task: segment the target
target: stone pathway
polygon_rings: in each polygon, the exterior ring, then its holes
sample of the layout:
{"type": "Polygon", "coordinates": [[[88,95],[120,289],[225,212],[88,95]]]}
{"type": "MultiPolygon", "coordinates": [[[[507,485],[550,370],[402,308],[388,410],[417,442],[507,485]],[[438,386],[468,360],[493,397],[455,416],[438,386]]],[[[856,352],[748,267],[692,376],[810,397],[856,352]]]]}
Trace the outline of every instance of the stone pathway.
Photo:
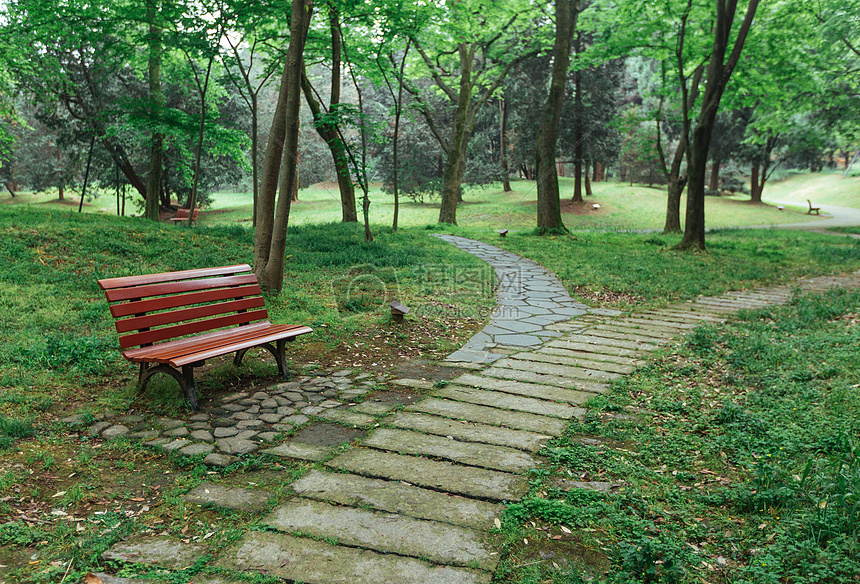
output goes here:
{"type": "MultiPolygon", "coordinates": [[[[204,461],[207,465],[225,467],[235,462],[238,455],[253,453],[275,441],[280,434],[307,423],[313,418],[363,428],[372,426],[377,421],[371,414],[384,414],[394,409],[398,403],[355,403],[386,378],[344,369],[335,371],[320,371],[313,374],[300,376],[293,381],[277,384],[263,391],[235,393],[221,398],[218,403],[203,407],[200,412],[186,420],[163,418],[151,420],[139,415],[102,415],[84,430],[89,436],[110,439],[121,437],[140,440],[146,445],[169,451],[175,450],[185,455],[206,455],[204,461]]],[[[294,440],[265,451],[310,460],[324,459],[332,449],[294,440]]],[[[78,414],[62,419],[66,424],[79,425],[87,421],[86,415],[78,414]]]]}
{"type": "Polygon", "coordinates": [[[452,362],[489,363],[502,358],[511,352],[527,347],[539,345],[561,335],[551,325],[588,313],[604,314],[616,312],[592,308],[571,298],[557,276],[537,263],[492,245],[452,235],[436,234],[435,236],[487,262],[495,271],[498,278],[496,306],[487,325],[447,359],[452,362]]]}
{"type": "MultiPolygon", "coordinates": [[[[786,303],[795,287],[818,293],[832,287],[860,288],[860,271],[847,276],[810,278],[788,286],[737,292],[631,313],[584,313],[578,318],[541,325],[541,331],[554,333],[526,349],[498,356],[484,369],[465,372],[441,388],[417,379],[396,380],[391,383],[431,390],[424,399],[398,410],[347,404],[304,414],[325,419],[363,415],[375,425],[357,447],[322,450],[291,441],[266,451],[274,455],[319,462],[291,486],[292,493],[260,520],[264,530],[250,530],[229,548],[220,550],[204,571],[189,581],[195,584],[235,584],[257,574],[313,584],[375,584],[386,581],[401,584],[488,584],[499,562],[500,536],[495,530],[506,502],[517,501],[529,491],[528,470],[543,465],[539,451],[548,440],[562,433],[570,420],[584,415],[583,402],[607,390],[612,381],[633,371],[658,349],[674,342],[702,322],[720,323],[742,309],[786,303]]],[[[179,571],[202,553],[201,544],[160,537],[145,537],[122,542],[106,553],[104,557],[179,571]]],[[[236,489],[205,482],[186,495],[187,501],[250,510],[264,509],[273,495],[249,489],[236,489]]],[[[615,485],[603,482],[562,481],[559,488],[589,488],[611,493],[615,485]]],[[[292,399],[276,387],[266,397],[254,395],[229,402],[244,405],[260,398],[260,412],[266,400],[292,399]]],[[[121,579],[103,579],[108,584],[129,584],[121,579]]]]}

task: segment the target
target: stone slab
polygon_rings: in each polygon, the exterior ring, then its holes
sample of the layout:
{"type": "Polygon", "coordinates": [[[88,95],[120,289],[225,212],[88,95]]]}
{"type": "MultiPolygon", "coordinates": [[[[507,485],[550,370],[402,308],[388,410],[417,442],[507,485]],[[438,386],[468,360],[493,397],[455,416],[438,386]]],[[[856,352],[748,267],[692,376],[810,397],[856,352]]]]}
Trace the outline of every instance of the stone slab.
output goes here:
{"type": "Polygon", "coordinates": [[[325,447],[307,443],[291,441],[280,445],[276,447],[262,450],[262,453],[281,457],[312,461],[320,461],[330,456],[334,449],[330,447],[325,447]]]}
{"type": "Polygon", "coordinates": [[[349,408],[353,411],[363,414],[378,416],[387,414],[394,410],[397,406],[397,404],[371,401],[366,401],[349,408]]]}
{"type": "Polygon", "coordinates": [[[480,423],[466,423],[449,420],[445,418],[418,413],[401,411],[385,421],[397,428],[411,430],[453,438],[462,441],[477,442],[509,447],[537,453],[552,436],[480,423]]]}
{"type": "Polygon", "coordinates": [[[552,386],[521,382],[476,375],[462,375],[454,381],[460,386],[466,386],[496,391],[547,400],[577,404],[581,404],[592,397],[591,393],[552,386]]]}
{"type": "Polygon", "coordinates": [[[575,418],[578,410],[568,403],[562,403],[492,391],[456,386],[448,386],[437,392],[436,397],[512,410],[567,419],[575,418]]]}
{"type": "Polygon", "coordinates": [[[622,348],[642,352],[651,352],[655,351],[659,348],[657,344],[642,339],[638,340],[622,339],[607,332],[592,329],[588,329],[581,334],[566,335],[563,339],[575,342],[579,342],[602,346],[622,348]]]}
{"type": "Polygon", "coordinates": [[[141,537],[119,542],[101,555],[102,559],[107,560],[123,561],[128,563],[157,566],[174,570],[182,570],[191,566],[205,553],[207,548],[201,545],[186,543],[162,537],[141,537]]]}
{"type": "Polygon", "coordinates": [[[224,553],[215,565],[221,568],[251,572],[256,571],[285,580],[313,584],[488,584],[491,577],[489,573],[471,569],[434,565],[411,558],[402,557],[342,546],[336,546],[323,542],[275,533],[251,532],[224,553]]]}
{"type": "Polygon", "coordinates": [[[480,468],[457,465],[452,463],[362,448],[354,448],[327,462],[327,466],[371,477],[398,480],[424,487],[467,496],[496,501],[516,501],[528,492],[528,482],[526,478],[518,475],[480,468]]]}
{"type": "Polygon", "coordinates": [[[609,390],[609,384],[594,382],[583,380],[576,380],[565,377],[518,370],[506,368],[491,367],[483,371],[484,376],[543,385],[552,385],[563,388],[571,388],[594,393],[607,393],[609,390]]]}
{"type": "Polygon", "coordinates": [[[499,368],[507,368],[544,374],[553,375],[570,378],[574,384],[576,380],[582,380],[604,382],[611,381],[619,378],[621,374],[570,366],[512,358],[508,358],[493,364],[499,368]]]}
{"type": "Polygon", "coordinates": [[[232,464],[238,460],[237,457],[214,452],[207,455],[203,460],[204,464],[211,466],[226,467],[232,464]]]}
{"type": "Polygon", "coordinates": [[[648,310],[635,314],[641,318],[652,318],[669,319],[681,322],[688,322],[697,325],[703,322],[720,323],[725,322],[725,318],[714,315],[709,315],[699,312],[693,312],[688,309],[689,304],[684,304],[671,306],[664,309],[656,309],[648,310]]]}
{"type": "Polygon", "coordinates": [[[406,485],[398,481],[390,481],[343,473],[335,473],[313,470],[307,475],[290,485],[295,492],[303,497],[357,507],[368,506],[376,510],[405,515],[417,518],[444,522],[474,529],[493,530],[495,518],[501,518],[502,505],[406,485]]]}
{"type": "Polygon", "coordinates": [[[589,370],[594,370],[617,374],[628,374],[635,370],[635,366],[629,365],[622,365],[615,363],[598,361],[581,358],[557,355],[540,350],[535,352],[521,353],[515,355],[511,358],[523,360],[540,362],[559,365],[571,366],[589,370]]]}
{"type": "Polygon", "coordinates": [[[334,537],[339,544],[417,558],[421,557],[435,563],[448,565],[477,567],[489,571],[493,570],[498,562],[498,554],[491,555],[494,551],[489,534],[457,526],[399,515],[345,506],[335,506],[325,502],[306,499],[294,499],[276,508],[263,520],[266,525],[285,532],[298,532],[317,538],[334,537]]]}
{"type": "Polygon", "coordinates": [[[607,363],[635,368],[644,364],[644,360],[630,357],[621,356],[587,352],[569,349],[564,349],[547,345],[535,351],[528,353],[530,355],[541,354],[562,356],[567,357],[572,359],[603,364],[607,363]]]}
{"type": "Polygon", "coordinates": [[[414,388],[419,389],[432,389],[434,383],[425,379],[401,378],[389,381],[389,383],[406,387],[414,388]]]}
{"type": "MultiPolygon", "coordinates": [[[[113,576],[105,573],[94,573],[93,575],[97,577],[101,582],[103,584],[157,584],[155,580],[145,579],[136,579],[113,576]]],[[[86,584],[86,580],[80,582],[80,584],[86,584]]]]}
{"type": "Polygon", "coordinates": [[[449,460],[471,466],[522,474],[540,465],[541,461],[530,454],[517,449],[489,444],[461,441],[446,437],[399,429],[378,428],[362,441],[363,445],[383,450],[449,460]]]}
{"type": "Polygon", "coordinates": [[[548,342],[545,346],[598,355],[617,356],[636,359],[641,358],[643,351],[630,349],[602,344],[598,344],[591,342],[584,342],[573,340],[575,336],[581,337],[581,335],[569,335],[561,339],[548,342]]]}
{"type": "Polygon", "coordinates": [[[217,440],[217,445],[219,450],[226,454],[232,455],[245,454],[255,452],[258,448],[257,444],[246,439],[235,437],[231,438],[225,438],[217,440]]]}
{"type": "Polygon", "coordinates": [[[637,331],[621,330],[622,327],[606,325],[598,325],[588,328],[584,334],[602,338],[609,339],[614,342],[621,341],[627,341],[635,343],[650,345],[663,345],[674,340],[675,335],[667,335],[656,337],[652,334],[646,331],[637,331]]]}
{"type": "Polygon", "coordinates": [[[254,513],[263,511],[266,507],[271,495],[264,491],[253,490],[241,488],[234,488],[207,482],[199,485],[184,496],[185,501],[195,504],[207,504],[254,513]]]}
{"type": "Polygon", "coordinates": [[[405,408],[405,410],[436,415],[448,418],[517,429],[556,436],[561,434],[567,426],[567,421],[557,418],[500,409],[493,407],[434,398],[429,398],[405,408]]]}
{"type": "Polygon", "coordinates": [[[620,320],[598,324],[588,330],[593,331],[597,330],[634,336],[654,339],[648,342],[661,343],[673,340],[677,338],[678,332],[674,329],[631,323],[618,319],[620,320]]]}
{"type": "Polygon", "coordinates": [[[180,449],[180,453],[184,455],[190,456],[205,455],[210,453],[214,450],[214,446],[210,444],[201,444],[193,444],[184,447],[180,449]]]}
{"type": "Polygon", "coordinates": [[[365,428],[372,427],[376,422],[375,418],[367,414],[357,413],[344,408],[337,408],[333,409],[328,409],[318,413],[316,417],[327,420],[341,423],[361,428],[365,428]]]}

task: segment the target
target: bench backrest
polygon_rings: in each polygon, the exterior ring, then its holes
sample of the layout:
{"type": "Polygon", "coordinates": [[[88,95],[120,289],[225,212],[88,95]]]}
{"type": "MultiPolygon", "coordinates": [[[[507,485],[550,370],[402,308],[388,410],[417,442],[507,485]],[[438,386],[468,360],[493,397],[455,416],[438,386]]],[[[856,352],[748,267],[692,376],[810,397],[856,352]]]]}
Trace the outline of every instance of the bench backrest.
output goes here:
{"type": "Polygon", "coordinates": [[[143,346],[232,326],[245,325],[269,319],[257,279],[248,264],[239,265],[98,280],[98,284],[105,291],[120,339],[120,349],[143,346]]]}
{"type": "MultiPolygon", "coordinates": [[[[178,208],[176,214],[173,219],[189,219],[189,208],[178,208]]],[[[194,209],[193,219],[197,221],[199,214],[199,207],[194,209]]]]}

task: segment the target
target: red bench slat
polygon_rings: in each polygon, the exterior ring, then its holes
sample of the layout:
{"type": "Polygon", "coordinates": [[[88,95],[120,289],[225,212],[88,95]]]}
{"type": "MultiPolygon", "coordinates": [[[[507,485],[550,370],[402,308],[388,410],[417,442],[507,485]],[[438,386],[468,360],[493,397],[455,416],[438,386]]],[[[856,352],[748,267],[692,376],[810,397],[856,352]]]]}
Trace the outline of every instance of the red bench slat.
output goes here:
{"type": "Polygon", "coordinates": [[[153,343],[208,331],[220,328],[258,321],[267,318],[267,313],[265,309],[228,316],[213,318],[207,320],[172,326],[164,327],[150,331],[132,334],[120,338],[120,345],[121,349],[153,343]]]}
{"type": "Polygon", "coordinates": [[[251,272],[251,267],[247,264],[240,264],[215,268],[207,268],[133,276],[102,279],[97,282],[103,290],[129,287],[162,282],[186,280],[247,272],[251,272]]]}
{"type": "MultiPolygon", "coordinates": [[[[242,311],[247,311],[255,308],[266,307],[262,297],[254,297],[245,299],[233,300],[226,302],[217,302],[195,307],[117,320],[115,324],[118,333],[125,333],[131,331],[140,331],[154,327],[172,324],[242,311]]],[[[268,319],[267,313],[261,318],[268,319]]]]}
{"type": "Polygon", "coordinates": [[[126,302],[110,306],[111,315],[117,318],[147,313],[155,311],[218,301],[251,297],[261,295],[261,288],[257,285],[249,285],[175,295],[168,297],[126,302]]]}
{"type": "Polygon", "coordinates": [[[106,297],[109,302],[138,299],[211,289],[252,284],[256,284],[257,280],[254,274],[244,275],[159,283],[127,288],[119,288],[106,291],[106,297]]]}

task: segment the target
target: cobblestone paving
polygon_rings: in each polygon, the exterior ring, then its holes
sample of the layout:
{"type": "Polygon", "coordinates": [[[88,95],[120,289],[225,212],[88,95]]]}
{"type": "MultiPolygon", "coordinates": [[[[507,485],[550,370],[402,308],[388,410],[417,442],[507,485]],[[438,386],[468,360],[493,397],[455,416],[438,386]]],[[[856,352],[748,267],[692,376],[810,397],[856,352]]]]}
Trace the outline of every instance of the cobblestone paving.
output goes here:
{"type": "MultiPolygon", "coordinates": [[[[201,411],[185,420],[162,418],[152,420],[140,415],[103,416],[87,427],[87,434],[107,439],[124,437],[140,440],[146,445],[167,451],[176,450],[185,455],[206,455],[204,462],[209,465],[225,467],[236,461],[238,455],[252,453],[272,443],[282,433],[307,423],[313,418],[351,424],[360,427],[373,423],[375,419],[363,412],[369,405],[356,404],[384,378],[348,369],[322,371],[312,375],[303,375],[293,381],[278,383],[263,391],[234,393],[223,397],[216,404],[202,407],[201,411]]],[[[318,457],[329,450],[307,446],[305,458],[313,456],[318,457]]],[[[372,404],[376,411],[386,413],[396,406],[386,404],[372,404]]],[[[83,418],[80,414],[63,419],[65,423],[78,424],[83,418]]],[[[303,446],[296,445],[292,454],[296,455],[303,446]]]]}
{"type": "Polygon", "coordinates": [[[489,244],[451,235],[437,234],[435,236],[485,261],[495,270],[498,280],[496,306],[487,325],[460,349],[449,356],[447,360],[453,362],[490,363],[524,347],[536,346],[561,335],[551,325],[588,313],[613,314],[617,312],[591,308],[571,298],[557,276],[535,262],[489,244]]]}
{"type": "MultiPolygon", "coordinates": [[[[430,390],[424,398],[401,409],[343,402],[360,399],[371,382],[359,372],[327,372],[249,395],[234,395],[197,419],[159,421],[158,437],[140,436],[165,448],[177,440],[217,448],[222,456],[244,456],[220,442],[254,431],[244,439],[259,449],[278,425],[301,422],[293,416],[345,422],[365,420],[369,431],[357,447],[327,449],[290,441],[265,450],[276,455],[315,462],[261,522],[226,549],[206,550],[216,557],[189,581],[193,584],[232,584],[262,575],[311,584],[379,584],[477,584],[490,582],[499,561],[500,535],[495,529],[505,502],[516,501],[528,492],[528,470],[544,464],[539,452],[546,441],[562,433],[570,420],[584,415],[583,402],[608,389],[608,384],[644,363],[654,351],[677,342],[701,322],[720,323],[742,309],[786,303],[794,288],[820,293],[832,287],[860,288],[860,271],[846,276],[811,278],[787,286],[728,293],[658,309],[645,309],[628,313],[583,313],[578,318],[542,325],[542,330],[556,333],[520,351],[502,354],[483,368],[469,370],[440,388],[428,380],[400,379],[388,383],[430,390]],[[214,434],[221,427],[237,433],[219,440],[214,434]]],[[[104,557],[173,571],[187,566],[179,558],[199,557],[201,544],[163,537],[134,538],[116,545],[104,557]]],[[[250,511],[266,508],[276,494],[204,483],[186,494],[187,502],[250,511]]],[[[602,481],[586,482],[558,479],[558,489],[593,489],[612,495],[619,485],[602,481]]],[[[135,421],[119,418],[92,426],[99,433],[139,432],[135,421]]],[[[646,419],[649,412],[631,411],[612,414],[629,419],[646,419]]],[[[597,439],[580,437],[582,444],[602,445],[597,439]]]]}

